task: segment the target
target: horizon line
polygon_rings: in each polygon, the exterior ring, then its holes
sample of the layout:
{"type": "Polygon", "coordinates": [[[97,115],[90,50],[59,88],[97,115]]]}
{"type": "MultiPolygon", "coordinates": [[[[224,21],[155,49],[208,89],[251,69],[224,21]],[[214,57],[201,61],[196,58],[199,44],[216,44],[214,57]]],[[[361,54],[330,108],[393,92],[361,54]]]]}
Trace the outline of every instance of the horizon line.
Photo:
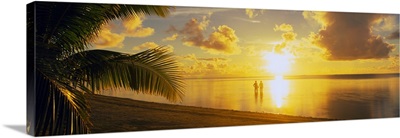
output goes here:
{"type": "Polygon", "coordinates": [[[241,78],[270,78],[272,79],[276,77],[274,76],[283,76],[284,79],[295,79],[314,78],[330,78],[328,77],[337,78],[341,78],[355,77],[368,78],[385,77],[387,75],[396,75],[400,76],[400,72],[398,73],[371,73],[353,74],[330,74],[312,75],[279,75],[261,76],[235,76],[217,77],[182,77],[185,79],[222,79],[241,78]],[[374,76],[377,75],[379,76],[374,76]],[[383,75],[385,76],[382,76],[383,75]]]}

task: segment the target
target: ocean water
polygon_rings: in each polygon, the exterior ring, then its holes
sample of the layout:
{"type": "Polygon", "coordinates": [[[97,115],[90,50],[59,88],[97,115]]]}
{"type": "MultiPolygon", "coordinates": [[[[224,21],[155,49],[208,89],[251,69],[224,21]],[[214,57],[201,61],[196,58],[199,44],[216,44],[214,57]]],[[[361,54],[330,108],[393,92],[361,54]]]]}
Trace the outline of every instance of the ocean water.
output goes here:
{"type": "Polygon", "coordinates": [[[162,97],[150,95],[138,94],[134,92],[125,90],[111,91],[104,91],[104,95],[127,98],[145,101],[201,107],[233,110],[280,114],[311,117],[341,119],[360,119],[390,117],[399,117],[399,77],[397,73],[392,75],[357,75],[335,76],[318,76],[308,77],[304,76],[288,78],[234,78],[212,79],[185,79],[186,87],[185,97],[181,103],[172,103],[162,97]],[[264,86],[262,91],[255,92],[253,85],[254,81],[263,82],[264,86]]]}

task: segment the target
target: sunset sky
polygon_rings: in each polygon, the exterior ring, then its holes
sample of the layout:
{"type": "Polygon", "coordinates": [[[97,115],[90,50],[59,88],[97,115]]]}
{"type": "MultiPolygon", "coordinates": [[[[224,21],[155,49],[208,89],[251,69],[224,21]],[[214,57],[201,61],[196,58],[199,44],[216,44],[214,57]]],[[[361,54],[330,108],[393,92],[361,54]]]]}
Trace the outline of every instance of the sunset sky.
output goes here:
{"type": "Polygon", "coordinates": [[[98,38],[92,44],[94,49],[103,49],[133,54],[157,46],[167,46],[176,56],[186,77],[239,77],[289,75],[352,74],[375,73],[399,73],[399,15],[389,14],[370,14],[297,11],[261,10],[225,8],[192,8],[178,7],[165,18],[155,16],[141,15],[137,18],[121,20],[116,20],[103,27],[98,38]]]}

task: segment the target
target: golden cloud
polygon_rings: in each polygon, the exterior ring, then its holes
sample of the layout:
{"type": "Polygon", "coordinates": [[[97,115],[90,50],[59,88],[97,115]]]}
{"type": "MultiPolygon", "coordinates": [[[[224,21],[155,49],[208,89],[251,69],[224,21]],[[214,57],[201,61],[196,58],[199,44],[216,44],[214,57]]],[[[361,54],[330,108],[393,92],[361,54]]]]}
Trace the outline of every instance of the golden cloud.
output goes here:
{"type": "Polygon", "coordinates": [[[274,25],[276,26],[272,29],[275,31],[282,31],[284,32],[281,36],[284,41],[282,43],[275,45],[274,50],[272,50],[276,53],[283,53],[284,49],[287,47],[290,42],[296,40],[297,34],[292,31],[294,30],[292,26],[293,25],[282,23],[284,24],[278,25],[274,25]]]}
{"type": "Polygon", "coordinates": [[[133,37],[143,37],[152,36],[150,35],[154,34],[154,29],[149,27],[145,28],[142,28],[134,30],[127,30],[124,32],[126,36],[133,37]]]}
{"type": "Polygon", "coordinates": [[[400,64],[399,59],[399,55],[397,54],[398,55],[393,55],[388,58],[387,62],[384,62],[386,63],[382,65],[374,68],[372,69],[376,69],[372,71],[374,71],[381,72],[379,71],[388,72],[398,73],[400,69],[399,62],[400,64]]]}
{"type": "Polygon", "coordinates": [[[399,60],[399,55],[393,55],[395,56],[391,56],[389,59],[390,62],[391,60],[391,64],[390,64],[389,68],[394,70],[398,73],[400,68],[398,67],[400,67],[399,64],[400,63],[399,60]]]}
{"type": "Polygon", "coordinates": [[[279,25],[275,25],[274,31],[282,31],[286,32],[293,31],[293,27],[289,24],[286,24],[284,23],[280,25],[278,26],[279,25]]]}
{"type": "Polygon", "coordinates": [[[128,18],[122,21],[122,23],[124,27],[126,30],[123,32],[126,36],[131,37],[146,37],[151,35],[154,34],[154,29],[149,27],[144,28],[142,25],[142,23],[145,18],[145,16],[143,15],[139,15],[137,16],[133,16],[135,17],[128,18]]]}
{"type": "Polygon", "coordinates": [[[194,54],[188,54],[184,56],[182,56],[182,59],[190,60],[195,61],[228,61],[228,59],[226,58],[210,57],[208,58],[199,58],[194,54]]]}
{"type": "Polygon", "coordinates": [[[180,57],[186,61],[187,62],[180,62],[183,64],[182,69],[184,73],[185,71],[185,75],[190,76],[198,76],[196,77],[202,76],[206,76],[210,77],[210,76],[214,77],[228,75],[231,73],[231,69],[228,63],[231,60],[224,58],[197,58],[195,54],[190,54],[180,57]]]}
{"type": "Polygon", "coordinates": [[[244,63],[240,63],[232,62],[232,60],[228,58],[214,57],[198,57],[194,54],[190,54],[179,57],[181,65],[181,70],[184,72],[186,77],[236,77],[251,76],[255,76],[266,73],[265,69],[261,66],[263,65],[258,62],[244,63]]]}
{"type": "Polygon", "coordinates": [[[326,50],[325,58],[329,60],[345,60],[368,59],[373,59],[388,58],[390,52],[394,49],[394,45],[388,43],[384,41],[383,37],[371,34],[371,28],[380,20],[387,15],[375,14],[353,13],[340,13],[328,12],[318,16],[314,15],[313,18],[319,22],[322,26],[318,33],[313,36],[313,44],[326,50]]]}
{"type": "Polygon", "coordinates": [[[261,10],[249,9],[245,9],[245,12],[247,16],[251,19],[263,14],[265,10],[261,10]]]}
{"type": "Polygon", "coordinates": [[[274,52],[277,53],[282,54],[283,53],[283,49],[286,48],[287,44],[286,42],[282,42],[281,44],[277,44],[274,48],[274,52]]]}
{"type": "Polygon", "coordinates": [[[200,21],[199,21],[195,18],[190,19],[185,25],[185,26],[180,32],[180,33],[188,35],[193,35],[198,36],[196,35],[202,34],[202,33],[208,26],[210,21],[207,16],[203,16],[202,20],[200,21]]]}
{"type": "Polygon", "coordinates": [[[122,47],[123,45],[122,41],[123,42],[125,38],[125,36],[123,35],[111,32],[111,25],[104,25],[100,31],[97,38],[95,39],[94,40],[92,44],[97,48],[107,48],[118,47],[122,47]]]}
{"type": "Polygon", "coordinates": [[[197,60],[210,61],[225,61],[229,59],[224,58],[197,58],[197,60]]]}
{"type": "Polygon", "coordinates": [[[217,28],[206,38],[204,36],[204,32],[208,26],[210,21],[207,16],[203,16],[202,21],[198,21],[198,20],[193,18],[186,23],[183,29],[179,30],[172,26],[168,30],[167,32],[171,33],[173,32],[178,33],[183,36],[182,40],[183,44],[187,46],[192,46],[199,47],[204,50],[205,50],[209,53],[214,54],[237,54],[241,52],[241,50],[237,44],[238,40],[239,40],[235,33],[233,29],[225,25],[222,25],[217,28]]]}
{"type": "Polygon", "coordinates": [[[225,25],[221,25],[223,26],[220,26],[211,34],[207,40],[203,41],[203,44],[199,47],[206,49],[211,53],[216,53],[233,54],[237,54],[241,52],[241,50],[238,46],[237,44],[238,40],[237,36],[235,35],[235,31],[231,28],[225,25]]]}
{"type": "MultiPolygon", "coordinates": [[[[193,46],[198,46],[202,44],[204,38],[203,33],[204,29],[205,30],[208,25],[209,21],[207,18],[203,18],[203,21],[199,22],[197,19],[193,18],[188,22],[186,23],[183,29],[178,32],[183,35],[184,35],[182,41],[183,41],[185,45],[193,46]]],[[[169,28],[174,28],[172,29],[168,29],[173,31],[176,30],[178,30],[173,26],[169,28]]]]}
{"type": "Polygon", "coordinates": [[[285,41],[291,41],[296,40],[296,38],[297,34],[293,32],[286,32],[281,35],[281,36],[284,40],[285,41]]]}
{"type": "Polygon", "coordinates": [[[309,21],[317,21],[317,23],[323,26],[326,26],[328,23],[325,19],[324,17],[327,12],[323,12],[309,11],[304,11],[302,14],[304,18],[305,19],[309,21]]]}
{"type": "Polygon", "coordinates": [[[165,38],[161,41],[173,41],[177,39],[178,35],[176,32],[175,34],[174,34],[171,36],[165,38]]]}
{"type": "Polygon", "coordinates": [[[254,10],[252,9],[247,9],[245,10],[246,14],[246,16],[247,14],[249,18],[254,18],[255,14],[254,16],[254,10]]]}
{"type": "Polygon", "coordinates": [[[101,28],[97,38],[92,42],[93,45],[98,48],[122,47],[124,46],[123,42],[125,39],[125,37],[146,37],[151,35],[154,33],[154,29],[149,27],[144,28],[142,25],[143,20],[145,19],[144,15],[137,15],[130,18],[124,19],[122,22],[124,29],[122,33],[114,33],[113,30],[113,26],[115,26],[111,23],[105,25],[101,28]]]}
{"type": "Polygon", "coordinates": [[[193,60],[197,60],[197,56],[196,58],[195,54],[188,54],[188,55],[181,57],[184,59],[193,60]]]}

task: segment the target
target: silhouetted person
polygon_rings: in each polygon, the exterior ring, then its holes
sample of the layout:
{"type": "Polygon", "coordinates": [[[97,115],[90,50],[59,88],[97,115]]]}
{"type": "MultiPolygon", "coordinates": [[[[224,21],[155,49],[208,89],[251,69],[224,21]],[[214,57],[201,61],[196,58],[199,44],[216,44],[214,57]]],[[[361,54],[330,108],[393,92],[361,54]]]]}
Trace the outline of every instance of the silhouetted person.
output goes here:
{"type": "Polygon", "coordinates": [[[263,82],[261,80],[259,84],[260,92],[263,92],[263,82]]]}
{"type": "Polygon", "coordinates": [[[253,85],[254,87],[254,92],[256,92],[257,94],[258,90],[258,84],[256,80],[253,85]]]}

